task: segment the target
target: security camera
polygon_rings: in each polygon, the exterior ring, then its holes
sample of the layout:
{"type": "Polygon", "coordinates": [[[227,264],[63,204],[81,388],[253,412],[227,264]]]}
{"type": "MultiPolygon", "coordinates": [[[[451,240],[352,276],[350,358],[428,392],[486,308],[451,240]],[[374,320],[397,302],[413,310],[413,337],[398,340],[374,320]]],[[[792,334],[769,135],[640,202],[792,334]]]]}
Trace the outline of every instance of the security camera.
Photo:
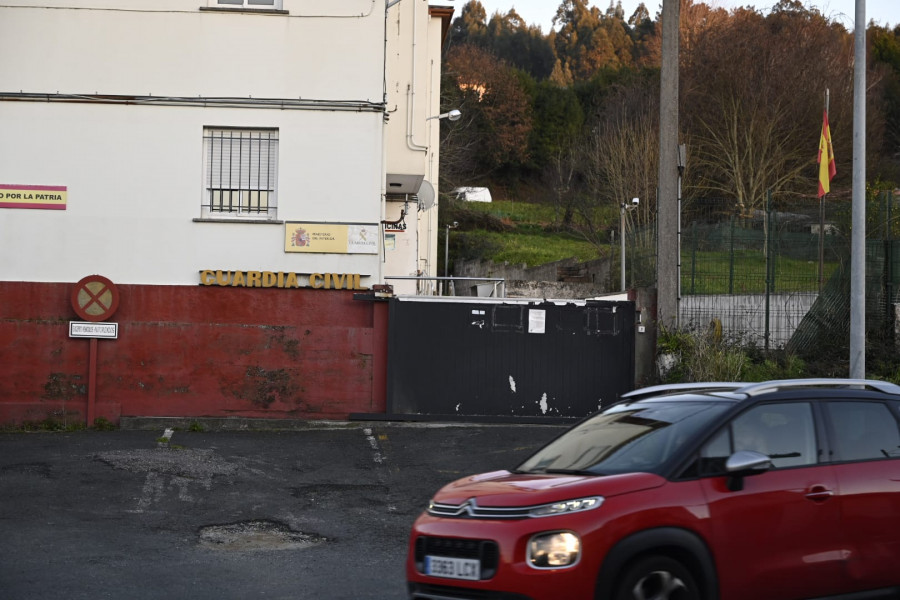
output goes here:
{"type": "Polygon", "coordinates": [[[457,221],[454,221],[452,226],[455,228],[459,225],[457,221]]]}
{"type": "Polygon", "coordinates": [[[633,198],[632,201],[631,200],[633,206],[638,206],[640,201],[640,199],[638,198],[633,198]]]}

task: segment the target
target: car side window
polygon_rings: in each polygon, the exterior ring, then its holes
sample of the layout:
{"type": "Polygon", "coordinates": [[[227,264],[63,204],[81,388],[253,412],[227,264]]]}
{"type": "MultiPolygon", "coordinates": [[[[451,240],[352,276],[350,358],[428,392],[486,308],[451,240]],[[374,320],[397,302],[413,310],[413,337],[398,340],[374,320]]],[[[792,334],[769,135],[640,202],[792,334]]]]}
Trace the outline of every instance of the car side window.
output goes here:
{"type": "Polygon", "coordinates": [[[894,416],[886,405],[876,402],[828,402],[825,407],[832,425],[834,454],[833,461],[849,461],[894,458],[900,458],[900,429],[894,416]]]}
{"type": "Polygon", "coordinates": [[[726,460],[734,451],[749,450],[759,452],[770,457],[774,468],[781,468],[815,464],[817,460],[817,445],[811,404],[803,402],[765,404],[754,407],[738,416],[729,424],[724,427],[706,444],[701,448],[697,469],[689,469],[701,475],[714,475],[723,473],[726,460]]]}
{"type": "Polygon", "coordinates": [[[817,447],[812,409],[810,403],[774,403],[756,406],[736,418],[732,423],[733,451],[753,450],[771,457],[774,468],[779,468],[815,464],[817,460],[817,447]]]}

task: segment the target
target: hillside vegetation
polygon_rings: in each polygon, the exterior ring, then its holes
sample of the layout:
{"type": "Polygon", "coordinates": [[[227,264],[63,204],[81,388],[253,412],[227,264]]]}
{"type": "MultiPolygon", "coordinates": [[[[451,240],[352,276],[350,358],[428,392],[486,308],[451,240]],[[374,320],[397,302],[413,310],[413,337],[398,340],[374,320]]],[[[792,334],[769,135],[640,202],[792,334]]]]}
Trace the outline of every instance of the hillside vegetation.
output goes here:
{"type": "MultiPolygon", "coordinates": [[[[610,244],[598,245],[579,232],[577,227],[561,227],[559,210],[551,205],[529,202],[504,200],[488,203],[459,201],[450,199],[441,208],[442,221],[449,223],[458,222],[458,227],[449,231],[450,262],[457,260],[488,260],[533,266],[570,258],[585,261],[610,255],[610,244]]],[[[441,244],[440,253],[445,248],[441,244]]]]}
{"type": "MultiPolygon", "coordinates": [[[[488,186],[495,200],[492,206],[447,210],[447,198],[441,197],[441,228],[455,220],[467,224],[450,236],[462,259],[481,255],[530,264],[566,254],[587,257],[604,253],[618,224],[618,206],[636,197],[642,199],[628,226],[637,229],[652,227],[656,213],[661,21],[642,4],[628,16],[617,1],[598,8],[586,0],[561,0],[550,33],[527,23],[514,11],[489,15],[479,0],[470,0],[456,12],[442,57],[441,110],[460,109],[461,120],[440,123],[440,191],[465,186],[488,186]],[[499,222],[487,227],[470,226],[481,209],[499,222]],[[474,231],[510,234],[511,241],[474,231]]],[[[826,88],[830,91],[829,118],[837,168],[829,197],[849,198],[852,186],[853,34],[837,20],[796,0],[780,0],[765,10],[748,7],[727,10],[693,0],[681,0],[679,140],[686,146],[683,197],[727,200],[736,214],[751,214],[765,206],[767,196],[817,199],[817,151],[823,120],[826,88]]],[[[900,181],[900,29],[869,23],[867,30],[870,47],[867,81],[867,180],[891,184],[900,181]]]]}

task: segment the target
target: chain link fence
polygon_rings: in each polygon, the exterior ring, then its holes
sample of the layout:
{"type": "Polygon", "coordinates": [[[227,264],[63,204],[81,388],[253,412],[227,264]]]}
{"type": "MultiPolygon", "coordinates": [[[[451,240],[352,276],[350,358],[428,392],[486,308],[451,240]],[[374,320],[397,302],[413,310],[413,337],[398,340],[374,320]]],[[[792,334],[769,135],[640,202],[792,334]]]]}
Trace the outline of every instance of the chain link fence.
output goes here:
{"type": "MultiPolygon", "coordinates": [[[[740,213],[734,200],[719,199],[685,200],[681,210],[679,327],[683,329],[710,329],[733,341],[766,349],[784,349],[802,355],[829,353],[846,356],[849,345],[851,227],[851,198],[820,200],[787,195],[769,196],[764,207],[740,213]]],[[[900,284],[900,195],[889,191],[869,191],[867,203],[866,286],[866,325],[868,346],[886,344],[893,349],[895,312],[900,284]]],[[[627,232],[625,274],[628,287],[654,287],[656,280],[656,231],[647,229],[627,232]]]]}

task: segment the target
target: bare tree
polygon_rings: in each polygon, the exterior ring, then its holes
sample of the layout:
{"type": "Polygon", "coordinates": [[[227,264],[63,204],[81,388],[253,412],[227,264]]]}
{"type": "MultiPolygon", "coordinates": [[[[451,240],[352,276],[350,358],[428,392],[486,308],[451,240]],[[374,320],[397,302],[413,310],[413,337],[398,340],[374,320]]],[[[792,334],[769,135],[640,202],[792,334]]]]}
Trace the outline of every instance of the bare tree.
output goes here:
{"type": "Polygon", "coordinates": [[[658,79],[649,78],[619,89],[605,105],[605,110],[585,141],[582,151],[582,175],[586,187],[579,208],[590,238],[598,247],[608,243],[604,222],[598,219],[599,215],[617,214],[622,203],[630,203],[632,198],[641,198],[638,208],[629,211],[628,228],[645,229],[656,217],[656,166],[658,162],[658,79]]]}
{"type": "Polygon", "coordinates": [[[740,213],[749,217],[752,210],[763,206],[769,190],[778,191],[797,186],[806,180],[805,174],[809,169],[811,150],[796,142],[809,137],[803,123],[790,119],[790,112],[775,99],[766,107],[748,105],[743,97],[719,98],[717,119],[713,120],[697,119],[691,167],[706,175],[698,186],[721,197],[733,197],[740,213]]]}
{"type": "Polygon", "coordinates": [[[557,145],[555,151],[549,156],[543,172],[543,179],[549,188],[553,190],[555,211],[554,224],[564,229],[571,227],[573,221],[577,188],[577,145],[573,139],[571,143],[557,145]],[[564,212],[560,218],[560,210],[564,212]]]}
{"type": "MultiPolygon", "coordinates": [[[[846,31],[830,22],[814,9],[808,10],[793,0],[782,0],[767,17],[751,9],[738,9],[726,20],[715,19],[715,25],[693,31],[692,47],[684,66],[683,107],[686,129],[691,135],[691,165],[698,191],[735,200],[736,208],[745,214],[764,205],[768,192],[815,190],[815,161],[826,87],[832,89],[832,125],[836,146],[850,139],[850,107],[852,99],[852,54],[846,31]]],[[[850,160],[849,151],[841,158],[850,160]]]]}

